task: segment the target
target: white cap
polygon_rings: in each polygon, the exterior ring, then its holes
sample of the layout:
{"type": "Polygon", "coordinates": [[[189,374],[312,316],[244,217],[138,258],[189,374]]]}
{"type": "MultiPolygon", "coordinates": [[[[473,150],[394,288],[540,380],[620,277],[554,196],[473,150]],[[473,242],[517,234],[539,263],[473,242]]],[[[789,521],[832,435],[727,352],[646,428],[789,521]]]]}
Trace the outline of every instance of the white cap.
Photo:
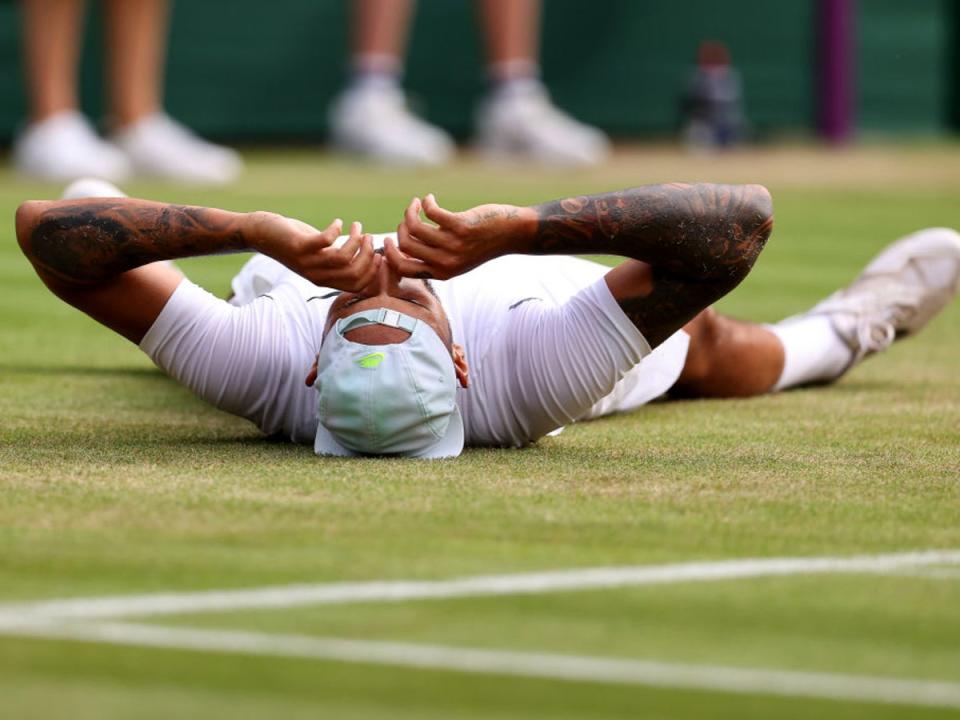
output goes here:
{"type": "Polygon", "coordinates": [[[394,310],[379,308],[356,313],[338,321],[323,343],[319,357],[315,387],[318,392],[318,426],[314,445],[316,454],[343,456],[368,455],[391,455],[433,459],[459,456],[464,446],[464,427],[456,399],[457,380],[451,353],[433,329],[426,323],[394,310]],[[352,342],[345,337],[346,332],[372,324],[380,324],[405,330],[411,335],[402,343],[375,345],[352,342]]]}

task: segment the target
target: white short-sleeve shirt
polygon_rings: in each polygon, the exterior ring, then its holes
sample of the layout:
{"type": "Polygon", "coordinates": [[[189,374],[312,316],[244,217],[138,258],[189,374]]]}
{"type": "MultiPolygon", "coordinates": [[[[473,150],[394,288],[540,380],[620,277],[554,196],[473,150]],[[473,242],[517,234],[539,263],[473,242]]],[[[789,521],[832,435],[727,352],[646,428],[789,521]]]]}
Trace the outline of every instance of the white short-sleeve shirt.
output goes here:
{"type": "MultiPolygon", "coordinates": [[[[582,259],[565,256],[540,257],[513,255],[499,258],[454,279],[432,282],[449,318],[454,340],[464,347],[470,369],[470,389],[458,389],[457,401],[462,413],[467,445],[522,446],[575,421],[633,409],[667,392],[682,371],[689,339],[681,330],[651,353],[647,342],[614,300],[603,278],[609,268],[582,259]]],[[[233,280],[234,299],[229,303],[218,299],[187,280],[183,280],[139,345],[159,367],[216,407],[251,420],[266,434],[280,434],[296,442],[312,442],[316,428],[316,392],[303,383],[321,344],[332,291],[312,284],[268,257],[255,255],[233,280]]]]}

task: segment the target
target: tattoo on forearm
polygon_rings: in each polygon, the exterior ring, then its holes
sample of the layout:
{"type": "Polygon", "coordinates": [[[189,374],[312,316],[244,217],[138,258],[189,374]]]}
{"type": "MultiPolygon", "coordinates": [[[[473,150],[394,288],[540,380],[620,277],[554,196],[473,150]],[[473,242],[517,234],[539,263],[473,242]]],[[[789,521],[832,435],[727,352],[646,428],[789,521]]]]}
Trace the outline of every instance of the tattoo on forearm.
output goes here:
{"type": "Polygon", "coordinates": [[[539,230],[534,251],[547,254],[595,252],[612,253],[634,258],[694,278],[707,279],[752,264],[762,248],[772,226],[772,215],[768,193],[760,186],[697,185],[667,184],[641,187],[599,195],[568,198],[538,206],[539,230]]]}
{"type": "Polygon", "coordinates": [[[37,268],[61,281],[77,285],[92,285],[131,269],[154,261],[201,255],[243,251],[250,249],[236,214],[204,208],[162,204],[126,199],[111,199],[96,202],[86,201],[59,204],[44,211],[30,235],[29,256],[37,268]]]}
{"type": "Polygon", "coordinates": [[[511,206],[487,206],[479,212],[468,215],[468,224],[473,227],[483,225],[488,222],[500,220],[515,220],[519,215],[519,208],[511,206]]]}
{"type": "Polygon", "coordinates": [[[535,207],[539,224],[532,246],[533,253],[612,253],[643,261],[652,267],[652,288],[635,298],[621,301],[621,306],[655,346],[701,310],[736,286],[749,272],[772,230],[772,205],[766,189],[755,185],[670,184],[640,187],[601,195],[567,198],[535,207]]]}

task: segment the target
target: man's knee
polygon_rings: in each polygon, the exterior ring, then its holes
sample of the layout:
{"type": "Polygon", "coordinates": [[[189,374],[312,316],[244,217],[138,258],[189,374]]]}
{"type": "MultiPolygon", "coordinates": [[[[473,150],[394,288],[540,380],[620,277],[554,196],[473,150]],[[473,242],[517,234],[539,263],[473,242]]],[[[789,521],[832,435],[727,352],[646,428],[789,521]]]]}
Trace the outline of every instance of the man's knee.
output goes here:
{"type": "Polygon", "coordinates": [[[720,317],[713,307],[708,307],[702,311],[684,326],[683,330],[690,336],[689,347],[681,377],[682,381],[695,381],[710,375],[715,352],[720,343],[720,338],[722,331],[720,317]]]}

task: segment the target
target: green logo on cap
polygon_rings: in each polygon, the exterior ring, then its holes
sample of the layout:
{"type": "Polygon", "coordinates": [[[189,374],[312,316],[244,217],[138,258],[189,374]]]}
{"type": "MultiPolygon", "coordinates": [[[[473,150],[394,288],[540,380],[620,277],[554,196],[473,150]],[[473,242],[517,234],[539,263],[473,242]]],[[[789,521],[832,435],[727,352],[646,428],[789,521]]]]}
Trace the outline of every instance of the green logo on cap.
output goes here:
{"type": "Polygon", "coordinates": [[[381,352],[376,352],[367,355],[358,360],[357,363],[360,367],[373,369],[378,367],[385,358],[385,354],[381,352]]]}

